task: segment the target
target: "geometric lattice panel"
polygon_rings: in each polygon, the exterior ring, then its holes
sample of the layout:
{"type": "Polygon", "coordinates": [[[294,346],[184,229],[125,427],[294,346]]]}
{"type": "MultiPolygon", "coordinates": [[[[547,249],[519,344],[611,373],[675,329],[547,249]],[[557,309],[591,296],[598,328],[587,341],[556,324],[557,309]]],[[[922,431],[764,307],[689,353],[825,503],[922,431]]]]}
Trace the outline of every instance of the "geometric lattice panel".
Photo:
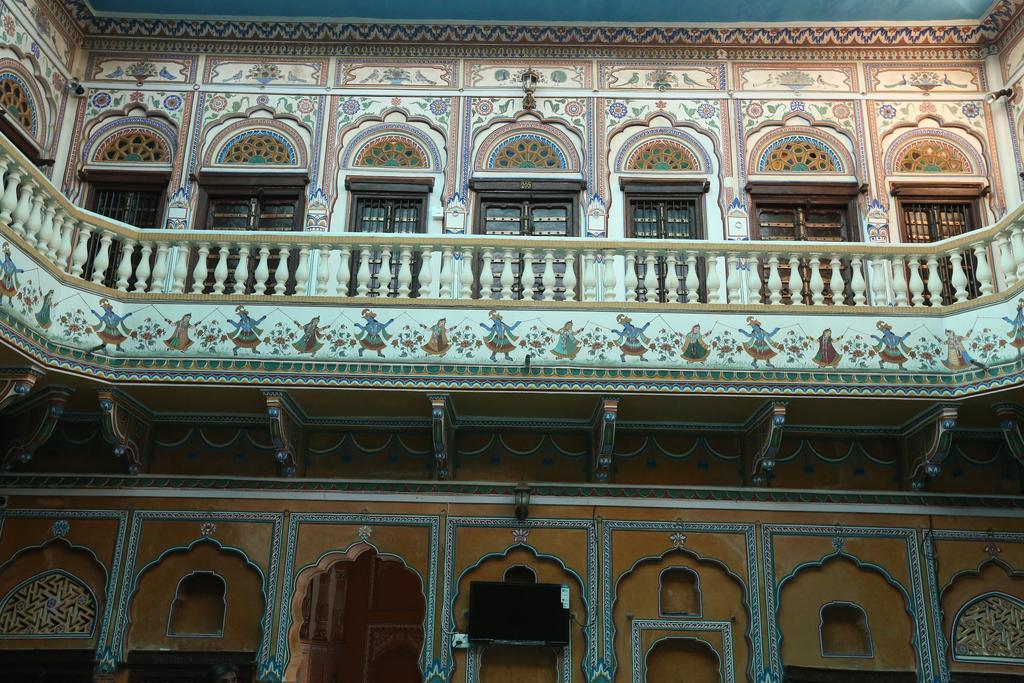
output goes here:
{"type": "Polygon", "coordinates": [[[147,131],[136,129],[129,129],[118,134],[107,140],[95,156],[95,160],[101,162],[169,162],[169,154],[165,143],[156,135],[147,131]]]}
{"type": "Polygon", "coordinates": [[[638,147],[630,156],[625,166],[626,170],[635,171],[700,171],[700,167],[693,153],[685,147],[677,142],[659,139],[646,142],[638,147]]]}
{"type": "Polygon", "coordinates": [[[930,139],[923,139],[915,142],[907,146],[901,153],[895,165],[895,171],[905,173],[926,173],[969,174],[974,173],[970,163],[964,154],[953,145],[942,141],[930,139]]]}
{"type": "Polygon", "coordinates": [[[425,168],[429,165],[422,149],[415,142],[404,136],[390,135],[376,139],[362,149],[356,158],[355,166],[364,167],[374,167],[425,168]]]}
{"type": "Polygon", "coordinates": [[[958,616],[954,629],[954,660],[991,660],[1024,662],[1024,604],[1008,596],[992,594],[974,602],[958,616]]]}
{"type": "Polygon", "coordinates": [[[95,599],[89,590],[80,581],[60,571],[54,571],[39,576],[11,591],[0,604],[0,636],[19,636],[26,637],[39,636],[62,637],[88,636],[92,634],[95,623],[97,607],[95,599]]]}
{"type": "Polygon", "coordinates": [[[836,154],[819,140],[805,136],[794,136],[777,141],[770,146],[759,161],[758,170],[762,172],[789,173],[824,172],[833,173],[842,171],[841,165],[836,154]]]}

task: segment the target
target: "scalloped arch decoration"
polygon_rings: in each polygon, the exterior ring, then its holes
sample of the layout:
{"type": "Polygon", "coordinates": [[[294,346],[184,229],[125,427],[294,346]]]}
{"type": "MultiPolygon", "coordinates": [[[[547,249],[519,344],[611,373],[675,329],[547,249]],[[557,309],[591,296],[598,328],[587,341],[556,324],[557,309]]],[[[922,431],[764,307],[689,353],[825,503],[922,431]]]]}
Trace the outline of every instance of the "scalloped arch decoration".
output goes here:
{"type": "Polygon", "coordinates": [[[977,597],[967,603],[956,615],[953,626],[952,649],[954,660],[1011,664],[1024,664],[1024,600],[1001,593],[988,593],[977,597]]]}
{"type": "Polygon", "coordinates": [[[237,134],[228,140],[222,147],[215,158],[218,164],[234,165],[293,166],[298,165],[298,155],[293,144],[278,132],[267,129],[253,129],[237,134]]]}
{"type": "Polygon", "coordinates": [[[672,171],[677,172],[699,172],[703,170],[697,158],[689,148],[677,141],[664,138],[657,138],[643,142],[632,151],[625,164],[623,170],[627,171],[656,172],[672,171]]]}
{"type": "Polygon", "coordinates": [[[79,579],[61,570],[51,570],[31,578],[12,589],[0,602],[0,637],[91,637],[96,624],[97,600],[91,590],[79,579]]]}
{"type": "Polygon", "coordinates": [[[22,77],[12,71],[7,70],[0,73],[0,107],[15,119],[23,129],[30,132],[33,137],[37,136],[39,127],[37,111],[37,107],[29,87],[22,77]]]}
{"type": "Polygon", "coordinates": [[[426,151],[412,138],[404,135],[394,134],[388,134],[373,139],[363,146],[356,155],[353,166],[368,168],[388,168],[429,169],[431,165],[426,151]]]}
{"type": "Polygon", "coordinates": [[[98,148],[93,157],[93,161],[101,163],[169,163],[171,159],[171,153],[166,141],[154,132],[141,127],[131,127],[120,130],[106,139],[98,148]]]}
{"type": "Polygon", "coordinates": [[[896,153],[892,169],[894,173],[974,174],[975,170],[967,156],[959,147],[950,142],[930,137],[923,137],[912,141],[896,153]]]}
{"type": "Polygon", "coordinates": [[[774,141],[766,147],[758,159],[757,171],[761,173],[778,173],[782,174],[803,173],[844,173],[845,169],[838,153],[818,138],[807,135],[790,135],[774,141]]]}
{"type": "Polygon", "coordinates": [[[570,169],[566,154],[553,140],[536,133],[520,133],[508,136],[494,147],[488,156],[485,168],[489,170],[510,170],[514,169],[531,170],[566,170],[570,169]]]}

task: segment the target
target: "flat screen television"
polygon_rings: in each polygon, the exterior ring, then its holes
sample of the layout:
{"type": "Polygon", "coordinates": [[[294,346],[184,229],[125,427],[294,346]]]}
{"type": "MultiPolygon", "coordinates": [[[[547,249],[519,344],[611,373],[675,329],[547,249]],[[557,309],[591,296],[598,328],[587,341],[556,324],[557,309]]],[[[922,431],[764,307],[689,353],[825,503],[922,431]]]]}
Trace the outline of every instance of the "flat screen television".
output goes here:
{"type": "Polygon", "coordinates": [[[468,631],[469,640],[475,642],[523,642],[557,645],[568,645],[570,634],[569,590],[568,585],[490,582],[471,582],[470,587],[470,601],[468,631]]]}

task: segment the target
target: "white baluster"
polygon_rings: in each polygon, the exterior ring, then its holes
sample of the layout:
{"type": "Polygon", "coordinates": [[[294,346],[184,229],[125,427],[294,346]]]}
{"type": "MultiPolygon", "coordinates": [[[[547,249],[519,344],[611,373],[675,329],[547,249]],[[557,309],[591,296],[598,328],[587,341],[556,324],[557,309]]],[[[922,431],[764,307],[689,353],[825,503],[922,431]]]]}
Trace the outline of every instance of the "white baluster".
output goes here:
{"type": "Polygon", "coordinates": [[[976,260],[976,267],[975,274],[980,286],[980,290],[981,296],[986,296],[993,293],[992,271],[989,265],[987,246],[983,243],[978,243],[972,246],[976,260]]]}
{"type": "Polygon", "coordinates": [[[64,214],[58,205],[52,204],[50,210],[50,227],[48,240],[46,246],[46,255],[49,260],[59,267],[61,267],[58,257],[58,253],[62,243],[62,227],[65,220],[64,214]]]}
{"type": "Polygon", "coordinates": [[[326,296],[328,292],[329,280],[329,268],[330,250],[325,246],[321,246],[318,251],[317,266],[316,288],[315,292],[317,296],[326,296]]]}
{"type": "Polygon", "coordinates": [[[225,288],[225,284],[229,275],[228,258],[230,245],[225,243],[218,244],[218,256],[217,263],[214,269],[214,280],[212,293],[216,295],[223,295],[225,288]]]}
{"type": "Polygon", "coordinates": [[[278,260],[274,275],[275,282],[274,291],[274,295],[279,296],[284,295],[289,277],[289,263],[290,249],[286,246],[280,246],[278,252],[278,260]]]}
{"type": "Polygon", "coordinates": [[[830,287],[833,305],[843,305],[845,298],[845,284],[842,273],[842,262],[838,255],[833,255],[830,264],[831,268],[830,281],[830,287]]]}
{"type": "Polygon", "coordinates": [[[152,250],[152,244],[149,242],[141,242],[140,245],[141,250],[139,262],[135,270],[135,281],[132,292],[146,292],[149,287],[150,269],[151,267],[150,262],[152,250]]]}
{"type": "Polygon", "coordinates": [[[866,284],[863,271],[863,262],[860,256],[853,256],[850,261],[851,275],[851,287],[853,295],[854,306],[865,306],[867,301],[866,292],[866,284]]]}
{"type": "Polygon", "coordinates": [[[249,277],[249,271],[250,249],[247,244],[241,244],[238,248],[238,259],[233,274],[233,281],[231,293],[237,295],[244,295],[249,277]]]}
{"type": "Polygon", "coordinates": [[[809,283],[811,292],[812,306],[821,306],[824,300],[824,282],[820,270],[820,259],[818,254],[812,254],[809,261],[810,269],[810,279],[809,283]]]}
{"type": "Polygon", "coordinates": [[[555,291],[556,277],[554,269],[554,263],[555,259],[553,250],[547,249],[544,253],[544,269],[542,277],[543,291],[543,301],[553,301],[555,297],[555,291]]]}
{"type": "Polygon", "coordinates": [[[295,277],[295,296],[304,296],[308,294],[309,274],[309,262],[310,254],[308,246],[304,245],[300,247],[299,256],[299,261],[296,268],[295,277]]]}
{"type": "Polygon", "coordinates": [[[12,221],[9,226],[20,235],[25,235],[25,222],[29,217],[32,212],[32,199],[35,187],[31,180],[28,180],[21,185],[19,198],[12,214],[12,221]]]}
{"type": "Polygon", "coordinates": [[[505,249],[502,255],[502,259],[501,270],[499,280],[501,287],[499,300],[513,300],[513,285],[515,281],[513,270],[513,262],[516,252],[510,249],[505,249]]]}
{"type": "Polygon", "coordinates": [[[8,176],[2,197],[0,197],[0,222],[9,225],[12,223],[12,216],[19,204],[19,189],[23,176],[18,169],[13,169],[8,176]]]}
{"type": "Polygon", "coordinates": [[[963,257],[959,250],[954,250],[950,255],[952,271],[950,281],[954,289],[954,301],[958,303],[968,299],[968,288],[969,281],[963,266],[963,257]]]}
{"type": "Polygon", "coordinates": [[[768,259],[769,267],[769,275],[767,283],[769,294],[769,299],[770,305],[780,305],[782,300],[782,288],[783,284],[779,270],[779,258],[778,254],[771,254],[768,259]]]}
{"type": "Polygon", "coordinates": [[[69,260],[73,251],[73,240],[78,223],[75,219],[68,215],[64,215],[62,221],[60,240],[60,244],[57,253],[56,263],[60,269],[66,271],[69,265],[69,260]]]}
{"type": "Polygon", "coordinates": [[[358,297],[365,297],[369,294],[371,275],[369,261],[370,257],[371,247],[363,245],[359,247],[360,253],[360,257],[359,264],[356,275],[356,293],[358,297]]]}
{"type": "Polygon", "coordinates": [[[336,283],[337,296],[342,297],[348,297],[351,277],[350,265],[352,256],[350,247],[346,246],[341,247],[339,258],[339,266],[336,275],[337,285],[336,283]]]}
{"type": "Polygon", "coordinates": [[[720,279],[718,269],[718,255],[715,253],[708,253],[706,257],[706,283],[709,302],[717,304],[723,303],[722,296],[720,279]]]}
{"type": "Polygon", "coordinates": [[[938,307],[942,305],[942,282],[939,270],[939,264],[938,259],[935,255],[930,255],[927,260],[928,270],[927,286],[930,297],[930,305],[934,307],[938,307]]]}
{"type": "Polygon", "coordinates": [[[681,300],[685,303],[699,303],[699,294],[700,284],[698,268],[698,258],[696,252],[688,252],[686,256],[687,264],[687,270],[685,280],[686,296],[681,300]]]}
{"type": "Polygon", "coordinates": [[[179,242],[173,260],[171,279],[171,293],[179,294],[184,293],[188,262],[192,253],[189,242],[179,242]]]}
{"type": "Polygon", "coordinates": [[[625,258],[626,271],[624,280],[625,292],[625,301],[639,301],[638,287],[639,283],[637,275],[637,256],[635,251],[627,251],[625,258]]]}
{"type": "Polygon", "coordinates": [[[210,246],[208,243],[199,243],[197,247],[198,256],[192,274],[192,281],[191,292],[194,294],[202,294],[204,291],[208,274],[208,261],[210,246]]]}
{"type": "Polygon", "coordinates": [[[156,256],[152,274],[152,284],[150,288],[152,292],[166,293],[166,279],[168,268],[169,245],[162,241],[157,243],[156,256]]]}
{"type": "MultiPolygon", "coordinates": [[[[1017,223],[1013,227],[1010,240],[1015,262],[1015,272],[1017,280],[1024,280],[1024,225],[1017,223]]],[[[1,221],[3,216],[0,216],[1,221]]]]}
{"type": "Polygon", "coordinates": [[[670,250],[665,258],[665,297],[666,303],[674,303],[681,302],[686,303],[689,297],[688,290],[685,295],[679,294],[679,280],[677,272],[677,257],[675,251],[670,250]]]}
{"type": "Polygon", "coordinates": [[[41,188],[37,187],[33,198],[29,216],[24,224],[25,230],[25,237],[30,246],[36,247],[38,243],[38,235],[42,227],[44,199],[41,188]]]}
{"type": "Polygon", "coordinates": [[[133,271],[131,262],[135,246],[135,241],[128,239],[124,239],[119,263],[116,272],[117,277],[116,286],[117,291],[127,292],[130,279],[133,271]]]}
{"type": "Polygon", "coordinates": [[[565,253],[565,270],[563,277],[564,301],[571,301],[576,300],[576,289],[577,279],[575,271],[576,257],[576,252],[570,250],[565,253]]]}
{"type": "Polygon", "coordinates": [[[731,253],[727,255],[727,275],[726,282],[728,294],[728,303],[741,303],[741,298],[740,294],[742,281],[739,266],[737,254],[731,253]]]}
{"type": "Polygon", "coordinates": [[[615,269],[615,257],[613,252],[605,251],[601,253],[602,267],[602,301],[614,302],[618,300],[617,279],[615,269]]]}
{"type": "Polygon", "coordinates": [[[391,247],[386,247],[381,252],[381,264],[378,273],[378,285],[377,296],[385,297],[389,297],[391,293],[391,286],[395,279],[393,268],[393,252],[391,247]]]}
{"type": "Polygon", "coordinates": [[[52,260],[53,256],[49,248],[49,244],[54,228],[55,205],[50,201],[44,201],[42,204],[42,216],[40,229],[36,237],[39,251],[49,259],[52,260]]]}
{"type": "Polygon", "coordinates": [[[922,306],[924,302],[924,283],[920,273],[921,264],[919,259],[913,256],[909,256],[908,265],[910,271],[909,290],[911,297],[911,302],[913,306],[922,306]]]}
{"type": "Polygon", "coordinates": [[[439,277],[439,297],[442,299],[448,299],[452,297],[454,278],[454,268],[455,262],[453,258],[453,247],[445,245],[442,250],[441,271],[439,277]]]}
{"type": "Polygon", "coordinates": [[[421,265],[418,277],[419,284],[418,293],[419,297],[431,298],[433,294],[431,287],[432,281],[432,262],[433,252],[432,248],[424,246],[420,254],[421,260],[421,265]]]}
{"type": "Polygon", "coordinates": [[[94,284],[102,284],[106,270],[110,262],[110,250],[113,234],[104,230],[101,235],[99,248],[93,261],[93,270],[91,280],[94,284]]]}
{"type": "Polygon", "coordinates": [[[7,180],[6,175],[13,159],[1,153],[0,154],[0,208],[2,208],[2,198],[6,192],[6,184],[7,180]]]}
{"type": "Polygon", "coordinates": [[[1002,289],[1006,289],[1011,287],[1017,282],[1016,268],[1016,264],[1009,239],[1006,235],[1001,235],[996,241],[996,247],[1000,256],[1000,267],[1003,286],[1002,289]]]}
{"type": "Polygon", "coordinates": [[[270,251],[268,245],[260,245],[259,252],[259,257],[254,274],[255,279],[254,286],[254,295],[264,295],[267,289],[268,280],[270,276],[269,261],[269,255],[270,251]]]}
{"type": "Polygon", "coordinates": [[[481,273],[480,274],[480,299],[489,299],[494,298],[493,293],[493,248],[487,247],[483,249],[481,273]]]}
{"type": "MultiPolygon", "coordinates": [[[[648,250],[644,258],[645,268],[643,284],[646,294],[646,300],[649,302],[656,302],[660,299],[658,291],[658,266],[656,254],[648,250]]],[[[639,295],[637,299],[639,302],[639,295]]]]}
{"type": "Polygon", "coordinates": [[[805,305],[803,298],[803,282],[799,259],[794,253],[789,260],[789,268],[788,287],[790,294],[791,305],[798,306],[805,305]]]}
{"type": "Polygon", "coordinates": [[[535,257],[533,249],[526,249],[523,253],[523,267],[520,278],[522,291],[521,298],[527,300],[532,300],[535,292],[536,276],[534,266],[535,257]]]}
{"type": "Polygon", "coordinates": [[[585,250],[584,255],[583,278],[583,285],[581,301],[588,302],[596,301],[597,274],[596,271],[596,257],[593,250],[585,250]]]}
{"type": "MultiPolygon", "coordinates": [[[[471,248],[467,247],[462,250],[459,274],[459,288],[458,299],[470,299],[472,295],[472,290],[474,282],[473,266],[473,252],[471,248]]],[[[484,274],[482,274],[479,295],[481,299],[490,298],[489,293],[489,289],[491,281],[484,278],[484,274]],[[487,291],[484,287],[483,282],[487,282],[487,291]]]]}
{"type": "Polygon", "coordinates": [[[872,306],[879,307],[887,305],[887,289],[885,273],[887,262],[880,258],[876,258],[871,261],[872,274],[871,281],[872,298],[871,303],[872,306]]]}
{"type": "Polygon", "coordinates": [[[898,306],[909,306],[908,287],[906,276],[906,270],[903,257],[897,257],[894,259],[886,259],[893,275],[893,288],[896,304],[898,306]]]}
{"type": "Polygon", "coordinates": [[[761,278],[758,260],[755,254],[751,253],[748,258],[746,271],[743,280],[745,284],[747,303],[761,303],[761,278]]]}
{"type": "Polygon", "coordinates": [[[89,240],[92,234],[92,228],[86,224],[82,223],[78,235],[78,240],[72,254],[71,276],[78,278],[82,277],[88,257],[88,246],[89,240]]]}
{"type": "Polygon", "coordinates": [[[403,299],[408,299],[411,291],[412,278],[411,259],[412,259],[411,248],[407,246],[400,246],[400,261],[397,282],[397,297],[403,299]]]}

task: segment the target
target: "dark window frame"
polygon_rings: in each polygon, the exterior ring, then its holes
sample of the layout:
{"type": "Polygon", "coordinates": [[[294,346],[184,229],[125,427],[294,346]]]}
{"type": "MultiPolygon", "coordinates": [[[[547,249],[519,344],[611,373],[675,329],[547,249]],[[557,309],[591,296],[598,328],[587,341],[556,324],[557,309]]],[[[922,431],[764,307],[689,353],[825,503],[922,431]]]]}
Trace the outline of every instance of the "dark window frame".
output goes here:
{"type": "MultiPolygon", "coordinates": [[[[419,202],[417,229],[409,234],[421,234],[426,232],[428,227],[428,198],[433,189],[434,178],[411,178],[351,177],[345,179],[345,187],[349,194],[349,213],[347,223],[348,232],[359,232],[359,206],[366,201],[382,201],[389,204],[404,201],[419,202]]],[[[391,224],[391,230],[385,230],[384,233],[395,233],[391,224]]]]}
{"type": "MultiPolygon", "coordinates": [[[[525,206],[532,202],[552,204],[564,204],[568,207],[565,238],[578,237],[581,229],[580,208],[580,196],[584,186],[583,181],[571,180],[524,179],[518,180],[496,180],[474,179],[469,183],[475,194],[474,226],[472,232],[483,235],[505,236],[498,233],[488,233],[485,229],[484,215],[487,207],[497,204],[506,204],[519,203],[525,206]]],[[[519,236],[535,236],[527,227],[519,236]]],[[[529,219],[524,215],[521,223],[529,226],[529,219]]]]}
{"type": "MultiPolygon", "coordinates": [[[[633,202],[638,200],[669,201],[681,201],[693,203],[693,212],[691,218],[691,226],[695,236],[684,239],[707,240],[706,224],[706,197],[711,183],[705,179],[690,181],[668,180],[642,180],[621,178],[619,187],[623,190],[626,217],[625,224],[625,234],[626,238],[649,239],[662,239],[660,238],[636,238],[635,233],[635,221],[632,209],[633,202]]],[[[669,236],[664,239],[674,239],[669,236]]]]}
{"type": "MultiPolygon", "coordinates": [[[[300,232],[304,230],[306,202],[306,188],[308,184],[308,175],[304,173],[204,173],[195,178],[199,187],[199,198],[197,215],[193,230],[211,230],[215,228],[208,227],[210,202],[219,199],[249,197],[292,197],[296,198],[296,206],[292,226],[289,231],[300,232]]],[[[257,228],[247,232],[260,232],[257,228]]]]}
{"type": "Polygon", "coordinates": [[[20,126],[13,123],[10,119],[10,114],[0,107],[0,133],[7,137],[22,154],[28,158],[31,163],[41,169],[53,165],[55,160],[44,156],[45,152],[38,145],[20,126]]]}

